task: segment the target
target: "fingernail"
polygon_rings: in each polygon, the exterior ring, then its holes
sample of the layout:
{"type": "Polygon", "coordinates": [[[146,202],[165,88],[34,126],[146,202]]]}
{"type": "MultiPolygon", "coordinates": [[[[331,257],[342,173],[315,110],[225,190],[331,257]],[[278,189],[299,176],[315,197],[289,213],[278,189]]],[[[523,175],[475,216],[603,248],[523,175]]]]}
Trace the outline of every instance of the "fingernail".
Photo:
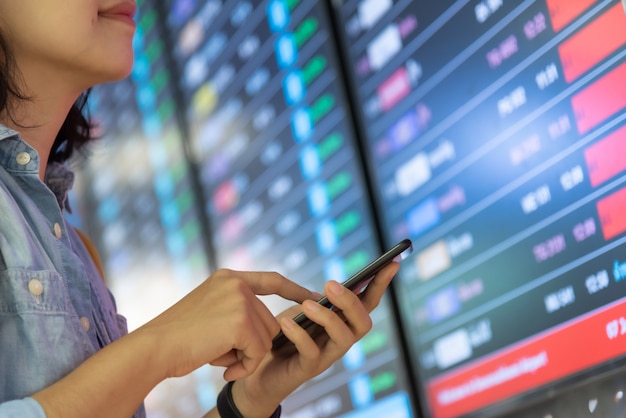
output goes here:
{"type": "Polygon", "coordinates": [[[303,302],[303,304],[304,308],[311,311],[319,311],[320,309],[320,305],[316,302],[309,300],[307,300],[303,302]]]}
{"type": "Polygon", "coordinates": [[[330,281],[329,286],[329,290],[334,294],[338,295],[342,294],[345,290],[345,289],[342,285],[335,281],[330,281]]]}
{"type": "Polygon", "coordinates": [[[294,325],[294,321],[289,318],[284,318],[281,320],[281,324],[283,328],[289,329],[293,329],[294,325]]]}

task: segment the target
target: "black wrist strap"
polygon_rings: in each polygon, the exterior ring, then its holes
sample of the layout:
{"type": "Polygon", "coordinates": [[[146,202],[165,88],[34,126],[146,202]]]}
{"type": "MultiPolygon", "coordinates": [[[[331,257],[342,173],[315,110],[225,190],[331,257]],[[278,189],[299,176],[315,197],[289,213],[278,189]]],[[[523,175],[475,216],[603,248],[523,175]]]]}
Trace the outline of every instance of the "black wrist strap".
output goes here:
{"type": "MultiPolygon", "coordinates": [[[[232,395],[232,387],[235,381],[229,381],[223,388],[219,394],[217,398],[217,409],[219,414],[221,418],[245,418],[237,408],[234,402],[232,395]]],[[[268,418],[279,418],[281,414],[281,406],[279,405],[272,415],[268,418]]]]}

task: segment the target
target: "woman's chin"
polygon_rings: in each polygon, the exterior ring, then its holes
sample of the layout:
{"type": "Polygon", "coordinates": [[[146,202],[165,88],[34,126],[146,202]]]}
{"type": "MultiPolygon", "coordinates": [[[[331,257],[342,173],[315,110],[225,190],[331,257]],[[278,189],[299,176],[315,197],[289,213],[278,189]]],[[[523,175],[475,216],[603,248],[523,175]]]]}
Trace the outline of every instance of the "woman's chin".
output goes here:
{"type": "Polygon", "coordinates": [[[104,68],[98,73],[96,78],[93,83],[94,86],[100,84],[114,82],[122,80],[126,78],[130,75],[133,66],[132,64],[113,68],[104,68]]]}

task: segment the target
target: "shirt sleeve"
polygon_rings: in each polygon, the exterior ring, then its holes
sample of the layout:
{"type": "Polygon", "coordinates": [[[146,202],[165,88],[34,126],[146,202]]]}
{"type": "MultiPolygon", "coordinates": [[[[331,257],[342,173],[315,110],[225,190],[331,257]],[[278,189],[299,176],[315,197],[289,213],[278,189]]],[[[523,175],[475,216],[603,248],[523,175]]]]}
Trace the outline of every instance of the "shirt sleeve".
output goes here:
{"type": "Polygon", "coordinates": [[[39,403],[31,398],[25,398],[20,400],[14,400],[2,403],[0,403],[0,418],[46,418],[46,415],[39,403]]]}

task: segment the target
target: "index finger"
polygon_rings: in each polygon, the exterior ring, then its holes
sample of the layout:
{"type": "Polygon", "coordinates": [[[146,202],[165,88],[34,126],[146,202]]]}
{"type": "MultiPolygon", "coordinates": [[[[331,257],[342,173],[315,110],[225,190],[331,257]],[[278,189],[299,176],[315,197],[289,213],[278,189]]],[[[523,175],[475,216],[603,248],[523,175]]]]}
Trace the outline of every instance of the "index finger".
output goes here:
{"type": "Polygon", "coordinates": [[[252,291],[258,295],[266,295],[275,294],[292,301],[300,303],[307,299],[316,299],[316,294],[309,290],[288,279],[277,272],[260,272],[238,271],[237,275],[248,283],[252,291]]]}

